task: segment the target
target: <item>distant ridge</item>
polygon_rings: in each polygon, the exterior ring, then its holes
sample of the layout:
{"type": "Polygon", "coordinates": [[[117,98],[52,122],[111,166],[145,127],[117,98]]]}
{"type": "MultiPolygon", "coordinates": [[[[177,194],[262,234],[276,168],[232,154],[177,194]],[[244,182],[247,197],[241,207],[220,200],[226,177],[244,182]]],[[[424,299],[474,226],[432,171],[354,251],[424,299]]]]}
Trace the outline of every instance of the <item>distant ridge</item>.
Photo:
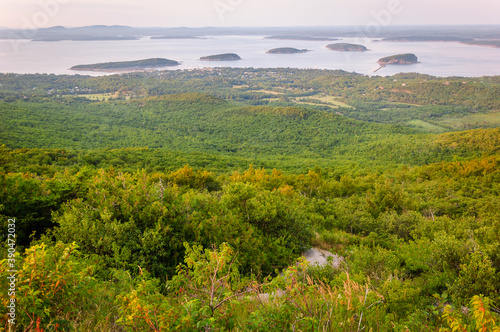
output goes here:
{"type": "Polygon", "coordinates": [[[462,42],[472,40],[469,38],[456,37],[442,36],[401,36],[397,37],[391,37],[382,39],[382,41],[397,42],[453,42],[457,41],[462,42]]]}
{"type": "Polygon", "coordinates": [[[463,44],[479,46],[486,46],[491,47],[500,48],[500,39],[496,39],[498,40],[476,40],[466,41],[460,42],[463,44]]]}
{"type": "MultiPolygon", "coordinates": [[[[35,35],[39,38],[51,36],[59,38],[78,35],[119,37],[124,36],[142,37],[161,36],[215,36],[230,35],[234,36],[241,35],[267,36],[274,38],[293,40],[310,40],[314,41],[334,39],[346,37],[355,37],[359,35],[359,27],[351,26],[289,27],[207,27],[199,28],[177,27],[168,28],[160,27],[134,27],[123,25],[93,25],[78,27],[67,27],[59,26],[37,29],[35,35]]],[[[467,26],[465,30],[462,26],[423,26],[383,27],[377,32],[369,33],[366,37],[383,39],[388,38],[409,38],[416,41],[421,40],[430,40],[439,41],[438,39],[461,41],[461,39],[500,39],[500,27],[492,24],[487,26],[475,27],[467,26]]],[[[23,29],[0,28],[0,39],[19,38],[24,40],[23,29]]]]}
{"type": "Polygon", "coordinates": [[[336,38],[322,37],[312,37],[308,36],[292,35],[276,35],[274,36],[270,36],[263,38],[265,39],[286,40],[292,40],[313,41],[333,41],[340,40],[336,38]]]}
{"type": "Polygon", "coordinates": [[[60,41],[109,41],[132,40],[137,40],[140,38],[133,36],[103,36],[81,35],[76,35],[72,36],[61,37],[55,36],[48,36],[36,37],[31,40],[34,41],[55,42],[60,41]]]}
{"type": "Polygon", "coordinates": [[[165,36],[151,36],[151,39],[161,40],[162,39],[205,39],[204,37],[192,36],[179,36],[167,35],[165,36]]]}

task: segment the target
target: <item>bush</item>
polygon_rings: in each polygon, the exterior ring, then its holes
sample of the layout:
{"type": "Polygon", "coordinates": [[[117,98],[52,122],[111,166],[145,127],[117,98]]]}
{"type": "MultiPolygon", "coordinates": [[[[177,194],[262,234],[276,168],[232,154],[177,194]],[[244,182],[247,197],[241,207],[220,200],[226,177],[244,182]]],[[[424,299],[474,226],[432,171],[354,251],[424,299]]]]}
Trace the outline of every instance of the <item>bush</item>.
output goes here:
{"type": "MultiPolygon", "coordinates": [[[[1,313],[4,326],[21,331],[37,329],[56,330],[101,330],[109,328],[117,317],[113,307],[113,295],[106,284],[98,281],[93,277],[94,266],[82,258],[75,244],[67,245],[60,243],[50,246],[42,243],[27,249],[23,259],[20,255],[16,256],[18,271],[16,277],[16,327],[8,325],[6,313],[6,305],[12,299],[8,296],[7,283],[3,283],[0,297],[2,304],[1,313]],[[104,306],[105,310],[101,310],[104,306]]],[[[0,264],[0,277],[5,281],[10,274],[7,260],[2,260],[0,264]]]]}

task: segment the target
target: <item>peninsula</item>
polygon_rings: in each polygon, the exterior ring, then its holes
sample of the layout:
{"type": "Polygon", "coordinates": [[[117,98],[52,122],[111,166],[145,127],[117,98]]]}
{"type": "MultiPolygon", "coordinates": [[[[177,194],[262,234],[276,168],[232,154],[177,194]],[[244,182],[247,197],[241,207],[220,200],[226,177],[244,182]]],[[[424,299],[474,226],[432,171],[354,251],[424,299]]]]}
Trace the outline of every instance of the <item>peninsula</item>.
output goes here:
{"type": "Polygon", "coordinates": [[[379,59],[377,63],[378,63],[383,66],[390,64],[395,64],[399,65],[408,64],[413,64],[418,63],[418,59],[416,55],[411,53],[408,53],[404,54],[400,54],[386,57],[379,59]]]}
{"type": "Polygon", "coordinates": [[[230,61],[241,60],[241,57],[238,55],[234,53],[223,53],[225,54],[220,54],[207,56],[201,57],[200,60],[205,61],[230,61]]]}
{"type": "Polygon", "coordinates": [[[309,51],[310,50],[304,49],[299,49],[288,47],[285,47],[281,48],[277,48],[269,50],[265,53],[274,54],[290,54],[305,53],[309,51]]]}
{"type": "Polygon", "coordinates": [[[344,51],[342,52],[351,51],[356,51],[363,52],[368,50],[365,46],[356,44],[344,43],[333,43],[335,44],[330,44],[326,46],[329,49],[335,51],[344,51]]]}
{"type": "Polygon", "coordinates": [[[460,42],[463,44],[472,45],[483,46],[487,46],[491,47],[500,48],[500,39],[495,39],[497,40],[478,40],[466,41],[460,42]]]}
{"type": "Polygon", "coordinates": [[[382,41],[395,42],[462,42],[469,41],[472,39],[468,38],[455,37],[443,36],[399,36],[397,37],[390,37],[382,39],[382,41]]]}
{"type": "Polygon", "coordinates": [[[161,67],[176,66],[180,65],[180,63],[176,61],[162,58],[151,58],[149,59],[131,61],[111,62],[83,65],[79,65],[71,67],[70,70],[83,71],[104,71],[102,72],[111,71],[132,71],[143,70],[161,67]]]}

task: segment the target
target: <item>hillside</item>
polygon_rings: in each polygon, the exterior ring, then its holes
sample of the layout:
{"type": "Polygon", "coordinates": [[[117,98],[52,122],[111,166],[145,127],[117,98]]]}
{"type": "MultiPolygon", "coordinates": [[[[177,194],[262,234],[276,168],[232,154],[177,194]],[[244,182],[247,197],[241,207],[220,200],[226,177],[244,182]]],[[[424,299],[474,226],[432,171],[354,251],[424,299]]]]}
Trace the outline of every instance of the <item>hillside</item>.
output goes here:
{"type": "MultiPolygon", "coordinates": [[[[0,277],[7,281],[16,276],[16,317],[16,330],[137,331],[293,331],[449,331],[460,325],[494,332],[500,321],[500,111],[500,77],[438,77],[409,73],[386,77],[366,76],[342,71],[250,68],[215,68],[195,70],[155,71],[101,76],[0,74],[0,211],[6,248],[1,255],[0,277]],[[308,264],[301,255],[313,247],[341,257],[340,269],[331,262],[321,266],[308,264]]],[[[3,282],[0,293],[1,303],[11,303],[10,283],[3,282]]],[[[11,328],[7,305],[0,309],[2,325],[11,328]]]]}
{"type": "Polygon", "coordinates": [[[50,99],[72,97],[79,97],[91,100],[110,100],[168,94],[195,92],[205,93],[246,105],[279,107],[288,106],[300,106],[341,114],[347,117],[369,122],[396,124],[425,131],[438,132],[492,127],[500,125],[500,101],[497,97],[500,93],[500,77],[467,78],[463,77],[436,77],[411,73],[399,74],[388,77],[373,77],[336,70],[317,70],[249,68],[214,68],[210,70],[176,71],[156,71],[96,77],[61,75],[28,75],[0,74],[0,99],[5,101],[50,99]]]}
{"type": "Polygon", "coordinates": [[[363,160],[370,164],[396,164],[404,160],[411,163],[434,157],[435,151],[419,156],[414,155],[414,150],[419,150],[428,144],[426,136],[413,130],[391,125],[371,124],[326,112],[297,107],[236,106],[221,99],[202,94],[180,94],[136,99],[129,101],[92,102],[85,100],[73,100],[70,104],[54,102],[34,103],[2,104],[1,120],[5,129],[0,135],[0,141],[12,148],[116,149],[131,147],[145,147],[178,151],[195,151],[227,155],[260,161],[269,156],[268,166],[275,159],[282,158],[282,164],[297,159],[299,167],[309,159],[316,158],[318,163],[339,160],[345,163],[363,160]],[[405,149],[393,155],[392,148],[399,145],[408,145],[405,149]],[[44,111],[36,111],[41,106],[44,111]]]}

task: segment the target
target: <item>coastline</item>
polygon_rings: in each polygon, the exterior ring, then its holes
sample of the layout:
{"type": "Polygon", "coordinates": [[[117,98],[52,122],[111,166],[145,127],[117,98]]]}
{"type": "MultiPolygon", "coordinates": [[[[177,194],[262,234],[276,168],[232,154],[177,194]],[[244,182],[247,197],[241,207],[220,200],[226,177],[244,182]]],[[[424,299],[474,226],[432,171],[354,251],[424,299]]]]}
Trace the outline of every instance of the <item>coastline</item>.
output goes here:
{"type": "Polygon", "coordinates": [[[115,73],[122,73],[143,72],[150,72],[160,70],[164,70],[167,68],[172,67],[174,66],[166,66],[168,67],[148,68],[132,68],[134,67],[119,69],[78,69],[68,68],[68,70],[80,72],[96,72],[115,73]]]}

